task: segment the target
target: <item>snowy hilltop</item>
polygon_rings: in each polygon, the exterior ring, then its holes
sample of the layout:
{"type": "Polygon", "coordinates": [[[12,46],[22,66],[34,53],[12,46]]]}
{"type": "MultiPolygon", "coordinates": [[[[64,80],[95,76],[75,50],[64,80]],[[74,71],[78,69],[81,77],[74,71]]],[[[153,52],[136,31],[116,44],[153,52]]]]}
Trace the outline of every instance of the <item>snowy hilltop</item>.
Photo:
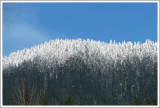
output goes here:
{"type": "Polygon", "coordinates": [[[84,40],[80,39],[72,40],[67,39],[65,40],[61,39],[58,39],[54,40],[49,41],[51,42],[46,42],[37,46],[35,46],[29,49],[20,50],[16,52],[11,53],[8,57],[4,57],[3,60],[3,68],[7,67],[8,66],[17,66],[24,61],[33,60],[36,58],[43,61],[47,61],[47,65],[54,64],[58,62],[59,64],[63,64],[69,58],[73,56],[78,56],[82,58],[85,62],[86,64],[93,63],[106,63],[110,61],[116,62],[118,60],[123,61],[128,56],[131,60],[133,56],[136,56],[141,59],[144,56],[149,56],[154,60],[152,61],[156,61],[157,57],[157,43],[152,41],[148,40],[147,39],[145,43],[136,42],[132,43],[133,42],[127,42],[123,41],[122,43],[115,43],[117,42],[111,40],[109,43],[105,42],[90,40],[91,39],[84,40]]]}
{"type": "MultiPolygon", "coordinates": [[[[34,93],[31,105],[41,104],[41,102],[36,104],[36,96],[40,96],[37,94],[43,92],[45,98],[49,105],[63,105],[65,100],[65,96],[71,95],[75,100],[75,102],[81,102],[85,105],[141,105],[157,105],[157,62],[157,42],[147,40],[143,43],[137,42],[128,42],[116,43],[115,41],[105,42],[90,40],[91,39],[84,40],[80,39],[72,40],[66,40],[58,39],[56,40],[52,40],[43,44],[26,49],[11,53],[8,57],[3,57],[3,94],[4,104],[7,104],[11,101],[8,101],[10,96],[10,91],[12,88],[14,93],[19,93],[19,88],[26,86],[27,89],[32,93],[33,88],[38,91],[34,93]]],[[[19,98],[15,95],[14,100],[17,105],[21,104],[19,98]]],[[[74,104],[78,105],[81,103],[76,103],[74,104]]]]}

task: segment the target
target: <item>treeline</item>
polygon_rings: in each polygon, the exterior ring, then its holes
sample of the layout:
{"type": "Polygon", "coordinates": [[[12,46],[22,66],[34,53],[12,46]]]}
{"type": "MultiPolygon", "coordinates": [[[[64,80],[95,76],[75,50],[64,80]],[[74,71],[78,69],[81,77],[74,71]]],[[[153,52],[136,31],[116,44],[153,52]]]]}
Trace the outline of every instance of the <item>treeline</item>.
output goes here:
{"type": "Polygon", "coordinates": [[[101,67],[97,63],[97,66],[91,63],[87,64],[81,56],[74,55],[68,59],[63,64],[57,63],[50,66],[45,65],[46,61],[42,61],[37,57],[33,60],[24,61],[20,65],[16,66],[10,66],[3,69],[3,105],[10,105],[12,104],[17,105],[65,105],[69,104],[78,105],[157,105],[157,61],[154,61],[152,57],[147,55],[140,58],[137,56],[130,57],[126,57],[123,61],[118,61],[114,62],[114,60],[108,61],[108,65],[101,67]]]}

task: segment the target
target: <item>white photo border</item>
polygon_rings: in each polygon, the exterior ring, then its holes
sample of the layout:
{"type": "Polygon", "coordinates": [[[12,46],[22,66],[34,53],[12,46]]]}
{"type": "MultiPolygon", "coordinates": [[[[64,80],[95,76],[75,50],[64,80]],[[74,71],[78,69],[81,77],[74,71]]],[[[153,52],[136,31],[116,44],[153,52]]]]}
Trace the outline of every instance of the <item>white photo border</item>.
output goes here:
{"type": "Polygon", "coordinates": [[[0,26],[1,30],[1,75],[0,73],[1,78],[0,77],[1,81],[0,83],[1,87],[1,92],[0,92],[1,94],[0,101],[1,99],[0,104],[1,102],[0,106],[5,108],[9,107],[8,108],[14,107],[15,108],[15,107],[20,108],[25,107],[23,108],[30,107],[43,107],[47,108],[54,107],[109,107],[113,108],[120,107],[124,108],[129,107],[133,107],[138,108],[136,107],[149,108],[159,108],[159,102],[160,104],[159,96],[160,98],[159,89],[159,84],[160,86],[159,79],[160,76],[159,71],[159,44],[160,46],[159,41],[159,22],[160,24],[159,19],[160,10],[159,12],[160,7],[159,9],[160,4],[159,3],[160,1],[158,0],[151,0],[141,1],[137,0],[133,1],[126,1],[128,0],[124,1],[125,0],[121,1],[114,0],[110,1],[112,0],[104,1],[87,1],[89,0],[83,1],[69,1],[71,0],[67,1],[40,1],[42,0],[38,1],[34,1],[36,0],[30,1],[32,0],[26,1],[28,0],[20,1],[9,0],[5,1],[7,0],[2,0],[0,4],[1,12],[1,28],[0,26]],[[127,105],[123,106],[123,105],[118,106],[114,105],[115,106],[105,105],[107,106],[101,105],[93,105],[95,106],[91,105],[87,106],[88,105],[80,106],[65,106],[61,105],[55,106],[51,105],[39,106],[41,105],[21,106],[17,106],[3,105],[3,99],[2,84],[3,80],[2,79],[3,79],[2,68],[3,50],[3,46],[2,48],[3,42],[3,3],[157,3],[157,48],[158,48],[157,52],[158,56],[158,72],[157,77],[158,81],[157,85],[158,89],[157,94],[158,100],[156,101],[158,101],[156,106],[154,105],[155,106],[150,105],[152,106],[144,106],[138,105],[140,106],[134,105],[127,105]]]}

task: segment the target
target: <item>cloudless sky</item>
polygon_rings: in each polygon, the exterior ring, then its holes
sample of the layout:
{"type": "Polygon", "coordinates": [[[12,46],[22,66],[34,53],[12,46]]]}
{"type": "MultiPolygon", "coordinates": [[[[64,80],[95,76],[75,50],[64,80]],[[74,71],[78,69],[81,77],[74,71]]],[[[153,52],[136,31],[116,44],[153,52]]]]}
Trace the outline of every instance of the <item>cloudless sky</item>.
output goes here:
{"type": "Polygon", "coordinates": [[[154,40],[152,41],[157,41],[157,3],[3,3],[3,56],[8,56],[12,52],[26,48],[30,48],[31,47],[45,42],[46,41],[57,39],[57,38],[62,39],[75,39],[80,38],[85,39],[89,38],[94,40],[98,40],[108,42],[111,40],[115,40],[116,42],[127,41],[137,42],[139,41],[143,43],[147,39],[154,40]]]}

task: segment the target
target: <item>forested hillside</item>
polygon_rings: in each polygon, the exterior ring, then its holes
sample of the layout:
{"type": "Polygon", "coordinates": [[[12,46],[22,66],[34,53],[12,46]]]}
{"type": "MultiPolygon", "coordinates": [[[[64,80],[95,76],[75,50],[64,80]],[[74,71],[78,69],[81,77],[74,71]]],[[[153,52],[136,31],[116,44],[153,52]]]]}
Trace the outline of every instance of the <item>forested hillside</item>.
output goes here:
{"type": "Polygon", "coordinates": [[[109,43],[87,39],[87,40],[78,39],[74,40],[52,40],[43,44],[30,48],[11,53],[8,57],[3,57],[3,104],[6,105],[157,105],[157,62],[157,42],[154,42],[147,39],[145,43],[135,42],[127,42],[117,43],[114,41],[110,41],[109,43]]]}

